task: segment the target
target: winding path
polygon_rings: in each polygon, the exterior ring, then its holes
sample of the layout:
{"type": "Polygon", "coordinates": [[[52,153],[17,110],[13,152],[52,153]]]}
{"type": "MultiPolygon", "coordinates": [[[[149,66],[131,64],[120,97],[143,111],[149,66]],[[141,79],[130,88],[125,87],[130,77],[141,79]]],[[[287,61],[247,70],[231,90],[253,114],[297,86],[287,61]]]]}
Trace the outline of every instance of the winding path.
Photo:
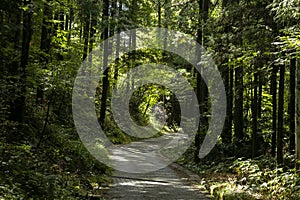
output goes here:
{"type": "MultiPolygon", "coordinates": [[[[113,178],[113,183],[109,191],[104,195],[104,199],[109,200],[119,199],[130,200],[145,200],[143,199],[155,200],[209,200],[200,190],[196,188],[189,182],[190,176],[182,171],[174,168],[174,163],[161,169],[146,173],[132,173],[120,171],[115,171],[113,178]]],[[[154,138],[132,143],[128,145],[121,146],[131,152],[144,152],[148,148],[157,148],[158,144],[162,142],[165,144],[170,142],[175,137],[179,135],[177,134],[164,137],[154,138]]],[[[141,156],[135,157],[134,159],[127,154],[119,150],[114,150],[110,150],[115,157],[115,164],[122,167],[126,168],[126,166],[130,165],[130,167],[134,166],[125,161],[129,159],[134,163],[141,167],[145,158],[141,156]]],[[[160,156],[150,158],[153,164],[157,165],[166,163],[160,153],[160,156]]],[[[146,158],[148,162],[149,158],[146,158]]]]}

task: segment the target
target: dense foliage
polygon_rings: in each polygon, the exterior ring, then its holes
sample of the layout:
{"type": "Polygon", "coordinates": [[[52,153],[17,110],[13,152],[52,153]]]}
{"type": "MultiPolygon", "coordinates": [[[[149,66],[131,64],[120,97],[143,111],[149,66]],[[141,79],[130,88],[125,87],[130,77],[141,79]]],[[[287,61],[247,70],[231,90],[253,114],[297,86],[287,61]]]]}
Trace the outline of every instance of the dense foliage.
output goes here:
{"type": "MultiPolygon", "coordinates": [[[[163,130],[155,136],[180,131],[180,108],[176,96],[166,87],[155,84],[149,84],[136,88],[127,72],[137,66],[147,63],[157,63],[173,67],[189,81],[197,94],[201,115],[199,128],[192,147],[179,162],[201,174],[210,173],[210,177],[203,176],[211,193],[222,199],[224,195],[236,194],[232,198],[299,199],[300,121],[300,101],[295,101],[300,94],[299,62],[300,32],[299,21],[300,17],[299,0],[187,0],[130,0],[1,0],[0,5],[0,150],[0,199],[81,199],[95,193],[109,181],[108,176],[112,171],[92,157],[82,144],[77,134],[72,117],[72,90],[77,71],[85,59],[92,59],[89,55],[104,40],[123,31],[139,27],[163,27],[189,34],[211,54],[222,76],[227,95],[227,114],[223,131],[214,150],[204,159],[199,159],[198,152],[209,125],[211,101],[209,97],[208,89],[198,72],[182,58],[169,52],[163,52],[159,50],[144,49],[123,55],[111,64],[99,82],[95,97],[95,105],[99,123],[113,143],[118,144],[135,141],[139,139],[126,135],[115,122],[110,107],[112,92],[118,81],[135,91],[130,101],[130,113],[134,121],[140,125],[147,125],[151,120],[158,124],[166,119],[163,130]],[[155,118],[157,113],[165,117],[155,118]],[[213,181],[215,175],[221,179],[213,181]]],[[[117,39],[115,56],[119,57],[120,49],[127,46],[135,47],[137,35],[133,34],[124,44],[117,39]]],[[[106,52],[111,49],[107,45],[106,52]]]]}

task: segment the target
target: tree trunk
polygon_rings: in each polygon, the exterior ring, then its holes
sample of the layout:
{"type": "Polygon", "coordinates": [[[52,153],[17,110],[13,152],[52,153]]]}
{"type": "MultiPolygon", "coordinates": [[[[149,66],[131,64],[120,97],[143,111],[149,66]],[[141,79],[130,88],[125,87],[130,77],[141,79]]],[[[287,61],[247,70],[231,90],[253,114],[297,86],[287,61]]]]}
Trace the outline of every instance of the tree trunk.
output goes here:
{"type": "Polygon", "coordinates": [[[87,10],[86,12],[88,12],[84,14],[85,18],[84,16],[84,28],[83,35],[84,43],[83,56],[82,60],[84,61],[86,58],[88,54],[89,42],[89,35],[90,27],[89,29],[90,25],[90,14],[87,10]]]}
{"type": "MultiPolygon", "coordinates": [[[[120,48],[120,36],[121,28],[119,23],[117,26],[117,33],[116,50],[116,62],[114,74],[114,79],[116,82],[118,78],[118,74],[119,60],[120,60],[119,56],[120,48]]],[[[117,15],[119,18],[122,11],[122,3],[123,2],[119,1],[118,12],[117,11],[117,15]]]]}
{"type": "Polygon", "coordinates": [[[111,21],[112,23],[110,24],[109,33],[109,37],[112,37],[114,35],[115,31],[116,16],[117,6],[116,0],[112,0],[111,3],[111,21]]]}
{"type": "MultiPolygon", "coordinates": [[[[201,147],[201,143],[200,139],[202,134],[206,133],[206,131],[208,127],[208,117],[206,116],[208,111],[208,90],[206,85],[204,81],[201,76],[203,68],[202,64],[200,64],[200,72],[197,73],[197,84],[196,93],[199,105],[200,117],[199,125],[198,130],[195,136],[195,147],[194,158],[195,162],[200,162],[199,153],[201,147]]],[[[198,14],[198,21],[197,38],[197,42],[203,46],[204,38],[203,27],[208,18],[208,4],[209,4],[208,0],[198,0],[199,11],[198,14]]],[[[201,62],[201,54],[200,49],[196,48],[196,53],[197,59],[198,57],[197,63],[201,62]]]]}
{"type": "Polygon", "coordinates": [[[296,101],[295,103],[296,96],[295,91],[296,93],[296,75],[295,77],[296,69],[296,58],[292,58],[290,62],[290,103],[289,107],[290,123],[290,140],[289,149],[291,154],[294,154],[295,150],[295,137],[296,115],[296,101]]]}
{"type": "MultiPolygon", "coordinates": [[[[95,39],[96,29],[95,29],[97,25],[97,16],[94,14],[92,14],[91,17],[90,29],[89,34],[90,32],[89,41],[89,53],[91,53],[93,49],[93,46],[95,42],[95,39]]],[[[92,60],[89,61],[92,62],[92,60]]]]}
{"type": "Polygon", "coordinates": [[[108,41],[106,40],[108,37],[108,33],[109,29],[108,25],[109,11],[109,2],[108,0],[104,0],[102,22],[103,20],[104,29],[103,33],[104,45],[103,65],[104,69],[106,69],[104,72],[104,74],[102,88],[102,93],[101,102],[100,115],[99,122],[103,127],[106,114],[107,96],[109,86],[108,71],[109,71],[108,66],[108,41]]]}
{"type": "Polygon", "coordinates": [[[233,115],[233,98],[234,92],[233,94],[234,90],[233,92],[234,86],[234,70],[232,66],[230,66],[229,73],[230,73],[229,82],[229,87],[228,108],[227,107],[228,111],[227,110],[228,114],[228,124],[230,125],[229,129],[231,140],[232,142],[232,131],[233,115]]]}
{"type": "MultiPolygon", "coordinates": [[[[16,59],[14,59],[14,60],[9,68],[10,81],[15,85],[10,91],[11,94],[15,94],[12,98],[10,105],[10,114],[9,118],[14,121],[18,121],[18,107],[16,103],[19,96],[18,91],[17,93],[18,88],[19,74],[19,61],[16,59]]],[[[14,25],[16,28],[13,39],[14,45],[14,49],[15,55],[14,53],[15,58],[19,57],[20,51],[21,28],[21,12],[20,10],[16,8],[15,16],[13,17],[14,21],[14,25]]]]}
{"type": "Polygon", "coordinates": [[[273,66],[272,71],[271,82],[271,86],[272,104],[272,136],[271,149],[271,153],[274,158],[276,154],[276,146],[277,128],[277,75],[278,67],[274,65],[273,66]]]}
{"type": "Polygon", "coordinates": [[[59,22],[60,30],[64,30],[64,21],[65,23],[64,16],[64,12],[62,9],[59,14],[59,16],[60,24],[59,22]]]}
{"type": "MultiPolygon", "coordinates": [[[[69,27],[69,21],[70,15],[69,14],[71,13],[66,13],[65,22],[65,26],[64,30],[67,31],[68,31],[69,27]]],[[[67,5],[70,5],[70,0],[68,0],[67,3],[67,5]]]]}
{"type": "Polygon", "coordinates": [[[296,159],[296,165],[297,169],[300,169],[300,162],[299,164],[300,158],[300,77],[300,71],[298,67],[299,59],[297,62],[296,73],[294,74],[297,74],[296,79],[297,96],[296,103],[297,106],[296,113],[297,118],[296,125],[297,123],[295,143],[296,159]]]}
{"type": "Polygon", "coordinates": [[[235,139],[236,137],[238,148],[244,138],[243,130],[243,126],[244,122],[243,117],[243,93],[244,89],[243,88],[243,68],[244,67],[240,66],[236,68],[235,69],[235,95],[234,118],[234,127],[235,139]]]}
{"type": "Polygon", "coordinates": [[[72,31],[72,25],[74,18],[74,12],[73,8],[70,8],[69,22],[68,25],[69,25],[68,30],[69,32],[67,38],[68,44],[70,44],[72,31]]]}
{"type": "Polygon", "coordinates": [[[277,142],[277,162],[278,164],[282,164],[283,162],[283,135],[284,129],[283,124],[284,106],[284,85],[285,71],[285,67],[286,66],[282,65],[280,67],[280,72],[279,89],[278,108],[278,123],[277,142]]]}
{"type": "MultiPolygon", "coordinates": [[[[257,107],[257,111],[258,119],[261,119],[262,107],[262,94],[263,90],[262,85],[261,74],[258,74],[258,96],[257,107]]],[[[260,131],[260,128],[259,129],[260,131]]]]}
{"type": "MultiPolygon", "coordinates": [[[[257,69],[253,69],[255,70],[254,74],[254,78],[253,87],[254,87],[253,92],[252,109],[252,158],[254,158],[258,156],[258,143],[257,128],[257,124],[258,112],[257,114],[258,108],[257,109],[258,99],[258,94],[257,87],[258,81],[257,69]]],[[[255,65],[254,67],[256,67],[255,65]]]]}
{"type": "MultiPolygon", "coordinates": [[[[231,121],[232,109],[231,94],[230,81],[231,77],[230,70],[231,70],[229,66],[227,65],[224,70],[224,79],[225,87],[227,95],[227,109],[226,118],[225,122],[224,129],[221,136],[222,140],[222,143],[226,144],[230,144],[232,139],[232,130],[231,132],[232,126],[232,119],[231,121]]],[[[228,63],[228,60],[225,60],[225,63],[228,63]]]]}
{"type": "Polygon", "coordinates": [[[157,9],[158,15],[158,27],[161,28],[161,4],[160,0],[158,0],[158,9],[157,7],[158,11],[157,9]]]}
{"type": "MultiPolygon", "coordinates": [[[[29,57],[29,50],[32,33],[31,22],[31,18],[32,14],[30,9],[27,9],[29,10],[23,12],[23,17],[22,46],[21,58],[20,69],[20,93],[15,103],[16,103],[17,112],[15,113],[17,121],[22,122],[24,118],[25,113],[26,87],[26,77],[27,79],[26,73],[29,57]]],[[[24,6],[30,5],[31,1],[32,0],[24,0],[24,6]]]]}
{"type": "MultiPolygon", "coordinates": [[[[51,18],[51,11],[49,6],[47,2],[44,3],[43,19],[42,26],[41,41],[40,46],[40,50],[43,54],[39,57],[41,58],[40,60],[42,67],[42,69],[46,69],[49,61],[49,56],[51,40],[51,35],[50,37],[51,31],[50,24],[48,20],[52,19],[51,18]]],[[[37,90],[36,99],[36,103],[39,104],[43,101],[43,87],[41,81],[38,81],[39,83],[37,90]]]]}

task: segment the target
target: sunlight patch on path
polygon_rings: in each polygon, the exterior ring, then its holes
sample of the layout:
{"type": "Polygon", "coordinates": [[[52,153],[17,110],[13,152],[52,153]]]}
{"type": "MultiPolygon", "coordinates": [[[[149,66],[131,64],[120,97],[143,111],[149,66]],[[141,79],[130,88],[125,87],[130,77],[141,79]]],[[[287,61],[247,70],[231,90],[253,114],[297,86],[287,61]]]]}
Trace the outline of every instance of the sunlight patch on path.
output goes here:
{"type": "Polygon", "coordinates": [[[154,199],[161,200],[168,199],[185,200],[187,199],[192,200],[208,200],[208,198],[197,189],[187,182],[187,177],[183,177],[182,173],[179,173],[168,166],[166,167],[166,162],[170,164],[162,147],[163,147],[167,144],[171,144],[172,148],[178,147],[179,148],[186,139],[182,133],[173,133],[157,138],[148,139],[137,142],[135,142],[125,145],[120,145],[118,146],[127,151],[120,151],[115,149],[111,149],[112,156],[114,156],[113,161],[117,167],[122,167],[121,171],[115,171],[113,178],[114,183],[112,185],[110,190],[105,194],[104,198],[111,200],[115,199],[134,200],[154,199]],[[146,173],[140,173],[142,168],[144,170],[148,168],[149,169],[157,168],[158,170],[146,173]],[[132,153],[123,153],[126,152],[135,152],[134,157],[132,153]],[[148,156],[145,156],[145,152],[148,152],[148,156]],[[129,171],[134,173],[125,172],[123,171],[129,171]]]}

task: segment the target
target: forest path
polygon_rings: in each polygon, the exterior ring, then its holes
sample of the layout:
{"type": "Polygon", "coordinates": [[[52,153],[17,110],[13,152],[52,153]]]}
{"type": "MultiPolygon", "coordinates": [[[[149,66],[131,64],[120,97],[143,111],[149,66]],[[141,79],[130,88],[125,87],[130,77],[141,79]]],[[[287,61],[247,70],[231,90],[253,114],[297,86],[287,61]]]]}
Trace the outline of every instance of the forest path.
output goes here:
{"type": "MultiPolygon", "coordinates": [[[[208,198],[198,189],[193,186],[189,180],[191,177],[185,172],[173,167],[177,164],[172,164],[170,165],[152,172],[142,173],[132,173],[120,171],[115,171],[113,178],[113,183],[109,191],[104,195],[104,199],[110,200],[114,199],[135,200],[142,200],[147,199],[156,200],[176,200],[197,200],[208,200],[208,198]]],[[[144,140],[145,141],[134,142],[122,148],[130,149],[130,151],[136,151],[145,152],[145,150],[150,148],[155,149],[163,142],[165,144],[170,143],[172,138],[180,136],[180,134],[173,134],[162,137],[144,140]]],[[[143,166],[143,160],[142,156],[134,157],[136,159],[129,163],[121,162],[127,159],[134,159],[127,154],[119,150],[112,150],[112,153],[119,159],[116,164],[120,167],[124,167],[124,169],[130,165],[129,167],[136,167],[140,166],[147,167],[148,165],[143,166]],[[131,165],[131,163],[136,163],[136,165],[131,165]]],[[[160,156],[151,156],[144,159],[145,163],[149,162],[159,166],[161,163],[161,166],[165,164],[161,153],[160,156]]],[[[179,145],[173,141],[172,144],[179,145]]]]}

